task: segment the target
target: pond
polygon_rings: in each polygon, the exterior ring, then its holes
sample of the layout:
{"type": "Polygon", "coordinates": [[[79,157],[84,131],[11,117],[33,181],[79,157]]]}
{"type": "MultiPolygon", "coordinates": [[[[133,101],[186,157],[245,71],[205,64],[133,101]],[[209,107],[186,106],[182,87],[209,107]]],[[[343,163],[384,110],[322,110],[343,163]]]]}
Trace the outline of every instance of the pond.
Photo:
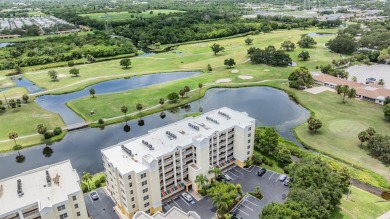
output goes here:
{"type": "Polygon", "coordinates": [[[44,89],[36,85],[32,82],[27,79],[26,79],[22,77],[12,77],[12,80],[17,84],[14,86],[0,89],[0,91],[2,91],[17,87],[22,87],[26,88],[29,93],[32,94],[39,92],[45,91],[44,90],[44,89]]]}
{"type": "Polygon", "coordinates": [[[320,37],[320,38],[322,37],[335,36],[335,34],[327,33],[320,33],[310,32],[312,33],[308,33],[307,36],[314,37],[320,37]]]}
{"type": "Polygon", "coordinates": [[[0,48],[1,48],[5,47],[9,45],[13,45],[15,43],[0,43],[0,48]]]}
{"type": "Polygon", "coordinates": [[[140,76],[136,76],[126,79],[119,79],[108,81],[103,82],[87,87],[80,91],[66,94],[58,95],[46,95],[40,96],[35,99],[35,102],[45,109],[52,112],[60,114],[64,121],[67,125],[80,123],[85,121],[81,118],[69,108],[64,104],[67,102],[84,97],[89,96],[89,89],[94,88],[97,94],[104,94],[123,91],[148,86],[155,84],[162,83],[185,78],[200,74],[200,72],[175,72],[173,73],[163,73],[146,75],[140,76]]]}
{"type": "Polygon", "coordinates": [[[143,117],[145,124],[144,126],[138,126],[136,120],[127,122],[131,129],[129,132],[124,132],[124,123],[108,126],[103,129],[94,128],[88,128],[70,132],[65,137],[62,141],[54,143],[49,150],[43,145],[23,150],[20,152],[27,157],[24,163],[19,164],[15,162],[17,152],[13,152],[0,155],[0,178],[11,176],[31,169],[69,159],[80,175],[84,171],[95,173],[102,171],[103,167],[100,150],[125,140],[145,134],[151,129],[157,128],[182,119],[184,114],[192,112],[198,112],[200,106],[205,112],[225,106],[229,107],[235,110],[244,111],[257,120],[257,125],[274,126],[281,135],[289,140],[296,141],[292,132],[291,128],[306,121],[309,116],[309,112],[300,105],[289,99],[289,96],[284,92],[273,88],[265,87],[245,87],[247,88],[224,89],[220,88],[207,91],[206,95],[200,100],[191,103],[186,107],[175,112],[166,112],[166,117],[162,120],[158,113],[143,117]]]}

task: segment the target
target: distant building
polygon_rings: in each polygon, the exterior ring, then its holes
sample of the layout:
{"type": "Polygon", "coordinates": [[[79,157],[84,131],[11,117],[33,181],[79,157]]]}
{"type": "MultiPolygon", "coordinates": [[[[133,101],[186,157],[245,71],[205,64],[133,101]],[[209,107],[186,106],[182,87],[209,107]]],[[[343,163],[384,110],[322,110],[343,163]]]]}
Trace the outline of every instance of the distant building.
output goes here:
{"type": "Polygon", "coordinates": [[[347,85],[355,89],[357,94],[355,98],[383,105],[386,97],[390,95],[390,88],[385,87],[380,85],[369,83],[371,84],[362,84],[355,82],[349,81],[345,79],[334,77],[330,75],[317,73],[313,73],[313,78],[316,83],[322,85],[333,88],[334,89],[338,85],[347,85]]]}
{"type": "Polygon", "coordinates": [[[87,26],[81,25],[79,25],[79,28],[85,31],[91,31],[91,28],[87,26]]]}
{"type": "Polygon", "coordinates": [[[67,218],[72,219],[87,219],[88,217],[82,190],[80,188],[80,180],[77,172],[73,169],[69,160],[35,169],[4,179],[0,180],[0,219],[63,219],[67,218]]]}
{"type": "Polygon", "coordinates": [[[80,32],[80,29],[69,29],[71,30],[59,31],[54,32],[54,34],[64,34],[75,33],[80,32]]]}
{"type": "Polygon", "coordinates": [[[134,219],[201,219],[201,218],[196,212],[192,211],[190,211],[187,213],[179,209],[175,206],[172,208],[165,214],[164,213],[158,212],[152,216],[149,215],[144,212],[140,211],[136,212],[133,218],[134,219]]]}
{"type": "Polygon", "coordinates": [[[207,173],[213,167],[225,168],[235,163],[240,166],[244,166],[244,161],[251,157],[253,153],[254,142],[255,120],[243,112],[239,112],[225,107],[194,117],[190,117],[156,129],[151,130],[145,135],[134,138],[102,150],[102,156],[109,193],[123,214],[131,219],[138,210],[150,214],[162,211],[162,202],[172,196],[184,190],[197,189],[195,181],[197,175],[202,174],[209,178],[213,177],[207,173]]]}

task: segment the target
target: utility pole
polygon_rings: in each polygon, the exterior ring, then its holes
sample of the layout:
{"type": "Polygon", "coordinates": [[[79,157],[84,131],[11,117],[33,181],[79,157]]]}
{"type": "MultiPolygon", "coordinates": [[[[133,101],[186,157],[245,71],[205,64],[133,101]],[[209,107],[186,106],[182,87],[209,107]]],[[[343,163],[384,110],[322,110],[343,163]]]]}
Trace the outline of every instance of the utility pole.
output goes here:
{"type": "Polygon", "coordinates": [[[8,101],[4,93],[3,94],[4,98],[6,103],[9,109],[9,107],[8,101]]]}

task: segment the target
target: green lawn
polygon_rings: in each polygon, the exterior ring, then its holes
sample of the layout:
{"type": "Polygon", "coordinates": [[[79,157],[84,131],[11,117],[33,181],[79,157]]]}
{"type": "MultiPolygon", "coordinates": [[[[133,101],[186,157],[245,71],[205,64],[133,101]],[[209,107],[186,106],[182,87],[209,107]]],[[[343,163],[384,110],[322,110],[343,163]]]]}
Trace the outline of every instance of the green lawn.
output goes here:
{"type": "Polygon", "coordinates": [[[351,187],[351,193],[348,200],[345,194],[341,200],[340,209],[334,211],[331,216],[332,219],[354,219],[352,218],[361,219],[374,219],[378,217],[388,211],[390,211],[390,202],[386,201],[379,197],[367,192],[355,187],[351,187]]]}
{"type": "Polygon", "coordinates": [[[26,88],[22,87],[14,87],[0,92],[0,100],[3,100],[4,102],[4,95],[5,95],[7,99],[18,98],[19,98],[24,94],[28,94],[28,92],[26,88]]]}
{"type": "Polygon", "coordinates": [[[167,10],[163,9],[159,10],[155,9],[157,10],[148,10],[141,13],[131,13],[123,11],[124,12],[117,12],[99,13],[81,14],[81,16],[89,16],[91,19],[100,20],[100,21],[105,20],[118,21],[130,19],[134,19],[138,17],[147,18],[158,16],[159,13],[164,14],[175,13],[179,12],[183,12],[185,11],[171,10],[167,10]],[[153,13],[150,12],[153,11],[153,13]]]}
{"type": "MultiPolygon", "coordinates": [[[[36,132],[35,129],[38,124],[44,124],[49,130],[56,127],[60,127],[65,126],[60,116],[56,114],[47,111],[43,109],[31,100],[29,104],[23,104],[22,107],[14,109],[8,109],[4,112],[0,114],[0,119],[1,123],[0,128],[0,141],[8,139],[8,133],[11,131],[16,131],[19,136],[23,136],[37,133],[36,132]]],[[[19,141],[17,138],[17,142],[23,146],[40,143],[42,140],[42,136],[38,136],[30,138],[21,140],[19,141]]],[[[14,145],[14,142],[8,142],[6,143],[0,143],[0,151],[6,151],[11,150],[14,145]]]]}
{"type": "Polygon", "coordinates": [[[2,88],[11,87],[15,85],[15,84],[10,78],[6,77],[0,77],[0,88],[2,88]]]}
{"type": "MultiPolygon", "coordinates": [[[[6,43],[14,42],[18,42],[31,41],[35,40],[44,39],[49,37],[60,36],[66,36],[71,34],[63,34],[59,35],[53,34],[49,34],[51,35],[32,36],[28,36],[16,38],[8,39],[0,39],[0,43],[8,42],[6,43]]],[[[85,35],[92,32],[80,32],[76,34],[82,35],[85,35]]]]}
{"type": "Polygon", "coordinates": [[[369,155],[367,151],[360,147],[360,142],[357,137],[358,133],[370,127],[374,128],[380,133],[386,134],[390,133],[390,123],[384,120],[383,113],[383,106],[358,100],[350,100],[345,104],[341,103],[341,98],[336,93],[328,91],[318,94],[312,94],[307,92],[290,89],[287,85],[278,83],[277,86],[292,92],[297,95],[301,102],[315,113],[316,117],[322,121],[323,125],[321,129],[316,134],[312,134],[308,132],[307,124],[298,125],[295,130],[300,139],[308,145],[318,150],[347,161],[356,165],[364,167],[374,171],[386,177],[389,177],[389,168],[384,166],[381,162],[369,155]]]}
{"type": "MultiPolygon", "coordinates": [[[[302,34],[315,31],[318,32],[323,30],[312,29],[310,30],[300,30],[282,31],[266,34],[251,36],[254,40],[253,45],[249,46],[244,44],[245,37],[239,37],[217,41],[197,43],[179,46],[177,51],[173,52],[158,54],[146,57],[136,57],[132,58],[132,67],[129,69],[122,69],[119,64],[119,60],[116,60],[76,66],[80,69],[81,77],[74,78],[69,75],[69,67],[58,68],[54,69],[59,72],[60,77],[58,82],[52,82],[47,75],[48,70],[44,70],[24,73],[24,76],[31,80],[39,86],[48,89],[63,88],[50,93],[62,93],[81,89],[89,85],[103,81],[128,76],[150,73],[178,71],[184,71],[205,69],[208,63],[214,68],[223,66],[224,60],[228,58],[234,58],[237,64],[238,69],[242,68],[242,63],[248,63],[247,50],[250,46],[263,47],[270,45],[275,45],[278,49],[281,43],[287,39],[297,42],[302,34]],[[219,43],[225,47],[226,51],[214,56],[210,48],[214,42],[219,43]],[[175,52],[183,52],[179,55],[175,52]]],[[[330,53],[324,48],[324,44],[329,38],[328,37],[317,38],[318,42],[317,48],[308,49],[312,58],[310,61],[303,62],[298,60],[297,56],[302,49],[298,48],[294,52],[290,52],[292,58],[300,65],[304,65],[314,70],[317,65],[329,63],[333,59],[337,58],[338,54],[330,53]]],[[[258,68],[252,66],[250,67],[246,64],[243,68],[249,72],[258,72],[258,68]]],[[[284,71],[288,68],[269,68],[262,69],[276,69],[277,72],[284,71]]]]}

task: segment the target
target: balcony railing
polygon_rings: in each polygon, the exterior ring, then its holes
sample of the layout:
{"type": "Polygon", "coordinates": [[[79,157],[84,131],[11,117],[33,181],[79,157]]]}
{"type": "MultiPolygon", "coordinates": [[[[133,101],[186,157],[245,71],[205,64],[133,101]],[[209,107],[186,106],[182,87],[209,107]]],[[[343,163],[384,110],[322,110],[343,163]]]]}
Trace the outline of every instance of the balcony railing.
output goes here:
{"type": "Polygon", "coordinates": [[[33,215],[38,214],[39,213],[39,209],[34,209],[34,210],[24,213],[23,212],[23,217],[25,217],[25,218],[30,216],[33,215]]]}

